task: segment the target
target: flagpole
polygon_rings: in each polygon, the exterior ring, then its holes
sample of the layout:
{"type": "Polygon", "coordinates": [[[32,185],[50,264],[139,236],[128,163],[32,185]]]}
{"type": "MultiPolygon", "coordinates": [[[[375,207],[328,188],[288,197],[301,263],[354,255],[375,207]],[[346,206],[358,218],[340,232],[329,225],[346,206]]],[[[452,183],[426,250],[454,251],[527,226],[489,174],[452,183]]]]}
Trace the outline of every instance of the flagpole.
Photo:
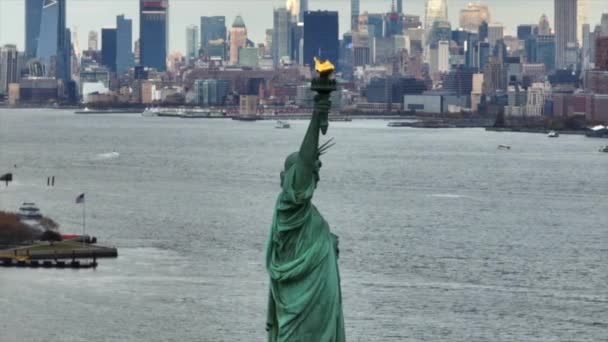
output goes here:
{"type": "Polygon", "coordinates": [[[85,206],[86,206],[84,198],[83,199],[82,203],[83,213],[83,234],[82,238],[83,246],[85,245],[85,239],[86,241],[85,235],[86,219],[86,211],[85,206]]]}

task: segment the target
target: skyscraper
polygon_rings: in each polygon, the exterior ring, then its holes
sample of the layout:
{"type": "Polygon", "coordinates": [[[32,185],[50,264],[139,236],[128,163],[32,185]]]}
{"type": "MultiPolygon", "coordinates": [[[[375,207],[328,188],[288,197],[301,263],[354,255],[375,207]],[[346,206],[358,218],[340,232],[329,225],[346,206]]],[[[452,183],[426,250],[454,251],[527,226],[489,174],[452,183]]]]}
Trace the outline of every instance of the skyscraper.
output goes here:
{"type": "Polygon", "coordinates": [[[403,14],[403,0],[396,0],[396,12],[400,14],[403,14]]]}
{"type": "Polygon", "coordinates": [[[490,44],[491,49],[493,49],[497,41],[503,39],[504,35],[504,28],[502,24],[496,23],[492,23],[488,25],[488,40],[490,44]]]}
{"type": "Polygon", "coordinates": [[[427,38],[431,35],[434,23],[438,21],[448,21],[448,15],[447,0],[426,0],[425,19],[425,24],[426,36],[427,38]]]}
{"type": "Polygon", "coordinates": [[[25,55],[27,59],[36,57],[36,51],[40,32],[40,28],[43,4],[43,0],[25,0],[25,27],[26,31],[25,40],[25,55]]]}
{"type": "Polygon", "coordinates": [[[40,60],[44,67],[46,76],[50,77],[54,77],[65,82],[70,81],[69,68],[68,68],[71,55],[71,47],[68,43],[69,37],[67,36],[68,32],[66,28],[66,0],[44,0],[41,16],[40,27],[40,32],[36,52],[36,57],[40,60]]]}
{"type": "Polygon", "coordinates": [[[0,47],[0,94],[6,94],[10,83],[17,83],[19,80],[19,58],[17,49],[16,45],[4,45],[4,47],[0,47]]]}
{"type": "Polygon", "coordinates": [[[132,19],[125,19],[124,15],[118,15],[116,21],[116,71],[119,75],[125,73],[134,66],[134,58],[132,46],[132,19]]]}
{"type": "Polygon", "coordinates": [[[351,0],[351,30],[352,32],[356,31],[358,27],[358,23],[360,12],[360,0],[351,0]]]}
{"type": "Polygon", "coordinates": [[[189,62],[195,60],[198,56],[198,26],[194,25],[189,25],[186,29],[186,58],[189,62]]]}
{"type": "Polygon", "coordinates": [[[166,71],[166,61],[168,46],[168,22],[169,0],[140,0],[140,65],[154,68],[160,71],[166,71]]]}
{"type": "Polygon", "coordinates": [[[102,65],[106,66],[111,72],[116,72],[117,42],[117,30],[114,28],[102,28],[101,34],[102,38],[102,47],[101,51],[102,57],[102,65]]]}
{"type": "Polygon", "coordinates": [[[205,57],[210,57],[217,54],[218,51],[212,54],[211,51],[212,49],[211,42],[213,42],[213,50],[219,50],[224,45],[223,51],[219,54],[223,59],[225,56],[225,43],[227,35],[226,20],[224,16],[215,16],[209,17],[203,16],[201,19],[201,48],[205,57]]]}
{"type": "Polygon", "coordinates": [[[247,31],[246,26],[241,16],[237,15],[234,21],[230,30],[230,54],[229,63],[235,66],[238,62],[239,49],[246,47],[247,41],[247,31]]]}
{"type": "Polygon", "coordinates": [[[304,16],[304,32],[303,61],[305,65],[314,66],[313,57],[317,57],[322,60],[328,59],[339,69],[339,39],[338,12],[330,11],[307,11],[304,16]]]}
{"type": "Polygon", "coordinates": [[[587,14],[587,1],[589,0],[578,0],[577,3],[577,39],[579,46],[582,46],[583,40],[583,38],[582,25],[588,22],[587,14]]]}
{"type": "Polygon", "coordinates": [[[548,18],[544,13],[539,20],[538,30],[538,34],[541,35],[550,35],[551,33],[551,29],[548,18]]]}
{"type": "Polygon", "coordinates": [[[90,50],[94,51],[98,50],[98,33],[95,31],[90,31],[88,35],[88,50],[90,50]]]}
{"type": "Polygon", "coordinates": [[[276,68],[282,58],[291,56],[292,46],[290,24],[290,12],[285,8],[279,8],[274,10],[273,38],[272,39],[272,50],[273,62],[276,68]]]}
{"type": "Polygon", "coordinates": [[[477,33],[480,25],[483,21],[487,22],[491,22],[491,17],[490,12],[488,6],[484,4],[474,3],[469,3],[466,8],[462,9],[460,12],[460,27],[467,31],[477,33]]]}
{"type": "Polygon", "coordinates": [[[308,11],[308,0],[287,0],[285,8],[290,12],[294,22],[303,22],[303,15],[305,11],[308,11]]]}
{"type": "Polygon", "coordinates": [[[555,19],[554,17],[556,46],[555,57],[555,65],[557,69],[563,69],[568,67],[567,54],[568,50],[576,47],[577,41],[577,0],[554,0],[555,19]]]}

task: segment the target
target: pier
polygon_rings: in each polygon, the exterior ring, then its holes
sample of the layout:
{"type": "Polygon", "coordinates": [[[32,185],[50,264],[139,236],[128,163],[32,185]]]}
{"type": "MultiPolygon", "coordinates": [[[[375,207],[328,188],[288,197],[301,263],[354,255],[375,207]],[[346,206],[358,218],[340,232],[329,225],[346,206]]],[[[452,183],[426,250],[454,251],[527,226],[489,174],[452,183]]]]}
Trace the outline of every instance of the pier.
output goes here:
{"type": "Polygon", "coordinates": [[[0,267],[41,268],[70,268],[74,269],[87,268],[93,268],[97,267],[97,258],[116,258],[118,255],[116,248],[85,244],[75,241],[64,241],[53,243],[42,243],[10,249],[0,251],[0,267]],[[78,259],[92,259],[92,261],[82,261],[78,259]]]}

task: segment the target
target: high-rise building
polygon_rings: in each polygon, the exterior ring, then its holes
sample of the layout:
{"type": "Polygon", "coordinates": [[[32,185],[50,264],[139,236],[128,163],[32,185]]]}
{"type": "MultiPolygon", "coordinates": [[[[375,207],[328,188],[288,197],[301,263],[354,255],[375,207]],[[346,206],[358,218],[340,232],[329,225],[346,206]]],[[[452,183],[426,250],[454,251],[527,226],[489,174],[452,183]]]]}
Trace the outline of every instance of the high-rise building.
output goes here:
{"type": "Polygon", "coordinates": [[[399,14],[403,14],[403,0],[396,0],[396,12],[399,14]]]}
{"type": "Polygon", "coordinates": [[[217,56],[221,56],[225,59],[225,44],[227,36],[226,20],[224,16],[213,16],[209,17],[203,16],[201,19],[201,43],[202,55],[206,57],[217,56]],[[213,42],[213,50],[216,52],[212,54],[210,52],[211,48],[211,42],[213,42]],[[219,51],[223,45],[223,52],[219,51]],[[218,51],[222,53],[218,55],[218,51]]]}
{"type": "Polygon", "coordinates": [[[4,45],[4,47],[0,47],[0,94],[7,94],[9,84],[14,83],[18,83],[20,74],[19,71],[19,54],[16,45],[4,45]]]}
{"type": "Polygon", "coordinates": [[[230,54],[229,63],[233,65],[238,64],[239,48],[245,48],[247,44],[247,31],[246,26],[241,16],[237,15],[231,27],[229,36],[230,42],[230,54]]]}
{"type": "Polygon", "coordinates": [[[88,50],[95,51],[99,50],[98,49],[98,33],[95,31],[90,31],[88,35],[88,42],[87,47],[88,45],[88,50]]]}
{"type": "Polygon", "coordinates": [[[603,13],[601,19],[601,31],[600,29],[601,36],[608,36],[608,13],[603,13]]]}
{"type": "Polygon", "coordinates": [[[518,25],[517,28],[517,38],[522,41],[524,41],[533,35],[536,35],[538,31],[538,26],[536,25],[525,24],[523,25],[518,25]]]}
{"type": "Polygon", "coordinates": [[[102,47],[101,51],[102,57],[102,65],[106,66],[111,72],[116,72],[117,43],[117,30],[114,28],[102,28],[101,34],[102,38],[102,47]]]}
{"type": "Polygon", "coordinates": [[[285,8],[279,8],[274,10],[273,38],[272,39],[272,52],[274,67],[278,66],[280,61],[285,57],[290,58],[292,49],[290,26],[290,12],[285,8]]]}
{"type": "Polygon", "coordinates": [[[555,55],[556,59],[555,63],[557,69],[563,69],[569,67],[569,64],[567,58],[567,53],[569,49],[576,48],[577,44],[577,0],[554,0],[555,20],[555,29],[556,51],[555,55]]]}
{"type": "Polygon", "coordinates": [[[116,72],[119,74],[123,74],[134,66],[134,58],[132,46],[132,19],[125,19],[124,15],[117,16],[116,29],[116,72]]]}
{"type": "Polygon", "coordinates": [[[308,0],[287,0],[285,8],[290,12],[292,21],[296,23],[299,22],[303,22],[303,16],[304,12],[308,11],[308,0]]]}
{"type": "Polygon", "coordinates": [[[70,81],[69,65],[71,54],[71,46],[68,42],[70,39],[69,33],[66,27],[66,0],[44,0],[41,16],[40,31],[36,52],[36,57],[40,60],[44,67],[46,76],[55,78],[64,82],[70,81]]]}
{"type": "Polygon", "coordinates": [[[36,57],[36,53],[40,31],[41,20],[43,5],[44,0],[25,0],[25,26],[26,31],[25,40],[25,55],[26,59],[30,59],[36,57]]]}
{"type": "Polygon", "coordinates": [[[595,62],[597,69],[604,71],[608,71],[608,37],[598,37],[596,40],[596,48],[595,50],[596,54],[595,58],[595,62]]]}
{"type": "Polygon", "coordinates": [[[504,35],[504,26],[501,24],[496,23],[492,23],[488,25],[488,41],[490,44],[491,49],[493,49],[496,44],[497,41],[503,39],[504,35]]]}
{"type": "Polygon", "coordinates": [[[487,5],[478,3],[469,3],[466,8],[462,9],[460,12],[460,27],[467,31],[477,33],[480,25],[484,22],[491,22],[491,17],[489,9],[487,5]]]}
{"type": "Polygon", "coordinates": [[[450,72],[450,56],[449,45],[450,45],[449,41],[439,41],[437,47],[437,71],[443,73],[450,72]]]}
{"type": "Polygon", "coordinates": [[[552,34],[551,31],[551,29],[548,18],[544,13],[539,20],[538,30],[538,34],[541,35],[548,35],[552,34]]]}
{"type": "Polygon", "coordinates": [[[307,11],[304,16],[303,60],[304,64],[314,66],[313,59],[315,56],[322,60],[330,60],[339,69],[339,35],[338,12],[330,11],[307,11]]]}
{"type": "Polygon", "coordinates": [[[583,37],[582,26],[588,22],[587,13],[587,1],[589,0],[577,0],[577,41],[579,46],[582,46],[583,41],[583,37]]]}
{"type": "Polygon", "coordinates": [[[357,30],[358,28],[358,24],[360,12],[360,0],[351,0],[351,31],[353,32],[357,30]]]}
{"type": "Polygon", "coordinates": [[[448,22],[448,13],[447,0],[426,0],[425,17],[425,27],[427,39],[427,46],[428,44],[428,37],[432,34],[432,30],[435,22],[448,22]]]}
{"type": "Polygon", "coordinates": [[[168,46],[168,22],[169,0],[140,0],[140,36],[139,40],[140,46],[140,64],[146,67],[156,68],[159,71],[165,71],[168,46]]]}
{"type": "Polygon", "coordinates": [[[198,55],[198,34],[199,30],[197,25],[189,25],[186,29],[186,60],[191,61],[197,59],[198,55]]]}

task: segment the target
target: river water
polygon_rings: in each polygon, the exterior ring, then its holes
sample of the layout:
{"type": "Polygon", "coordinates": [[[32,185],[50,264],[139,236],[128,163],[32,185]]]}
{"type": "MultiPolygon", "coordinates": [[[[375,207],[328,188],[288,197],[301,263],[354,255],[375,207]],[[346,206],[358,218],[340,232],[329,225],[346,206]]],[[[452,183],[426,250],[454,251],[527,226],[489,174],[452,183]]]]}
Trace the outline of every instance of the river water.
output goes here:
{"type": "MultiPolygon", "coordinates": [[[[552,139],[540,134],[497,133],[476,129],[438,129],[389,128],[386,121],[358,120],[347,123],[332,123],[328,134],[338,142],[324,157],[320,183],[314,201],[340,239],[340,262],[348,341],[607,341],[608,332],[608,156],[597,152],[603,141],[573,135],[552,139]],[[511,150],[497,150],[499,143],[512,146],[511,150]]],[[[76,115],[63,110],[0,110],[0,173],[14,171],[15,183],[0,187],[0,210],[16,210],[23,201],[33,201],[67,233],[82,231],[82,207],[73,203],[78,193],[86,193],[86,230],[102,244],[118,246],[120,258],[101,261],[97,270],[54,270],[0,269],[0,342],[35,341],[265,341],[265,318],[268,288],[264,264],[265,247],[284,157],[298,148],[307,122],[294,120],[291,129],[274,129],[274,122],[245,122],[141,117],[137,115],[76,115]],[[47,176],[56,176],[55,187],[46,187],[47,176]]]]}

